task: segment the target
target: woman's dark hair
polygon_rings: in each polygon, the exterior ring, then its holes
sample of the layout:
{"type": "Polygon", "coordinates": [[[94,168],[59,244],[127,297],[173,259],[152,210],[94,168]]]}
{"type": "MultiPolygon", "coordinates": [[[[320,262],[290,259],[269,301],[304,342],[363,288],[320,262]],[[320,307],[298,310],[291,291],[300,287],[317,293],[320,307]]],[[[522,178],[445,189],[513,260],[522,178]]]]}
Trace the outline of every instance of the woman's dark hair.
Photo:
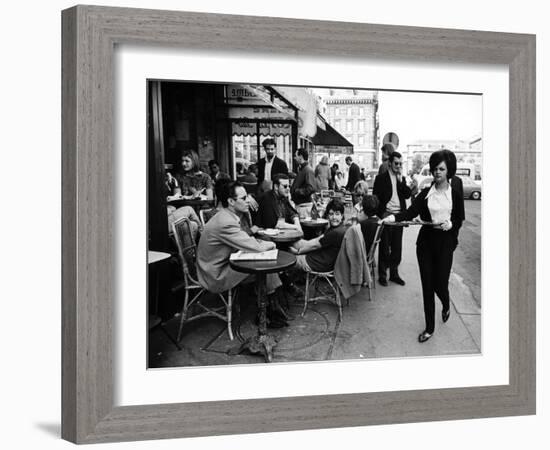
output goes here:
{"type": "Polygon", "coordinates": [[[308,160],[309,156],[308,150],[304,148],[299,148],[296,152],[296,154],[300,156],[306,161],[308,160]]]}
{"type": "Polygon", "coordinates": [[[217,199],[221,202],[223,207],[228,207],[228,198],[236,198],[236,190],[239,186],[245,189],[243,184],[238,181],[228,181],[230,182],[223,183],[220,188],[220,194],[217,199]]]}
{"type": "Polygon", "coordinates": [[[325,210],[324,217],[324,218],[328,218],[329,213],[331,210],[335,212],[340,212],[343,216],[345,209],[344,204],[341,200],[337,199],[332,199],[328,204],[325,210]]]}
{"type": "Polygon", "coordinates": [[[447,149],[443,149],[435,152],[430,156],[429,163],[430,171],[433,176],[435,169],[441,162],[445,162],[447,169],[447,178],[450,179],[455,175],[457,166],[457,162],[455,154],[451,151],[447,149]]]}
{"type": "Polygon", "coordinates": [[[375,215],[378,211],[379,205],[379,201],[377,196],[375,195],[364,195],[362,201],[362,206],[364,214],[365,214],[370,217],[371,216],[375,215]]]}

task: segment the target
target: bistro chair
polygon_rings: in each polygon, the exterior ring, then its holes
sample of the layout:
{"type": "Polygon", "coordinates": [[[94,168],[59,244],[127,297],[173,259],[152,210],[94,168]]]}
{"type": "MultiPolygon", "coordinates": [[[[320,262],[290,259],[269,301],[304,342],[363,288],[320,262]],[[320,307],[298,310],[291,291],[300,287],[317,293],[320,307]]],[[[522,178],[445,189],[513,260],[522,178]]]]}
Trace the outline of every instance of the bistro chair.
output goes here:
{"type": "Polygon", "coordinates": [[[208,208],[206,209],[202,209],[199,211],[199,215],[203,228],[206,224],[218,211],[216,208],[208,208]]]}
{"type": "Polygon", "coordinates": [[[373,300],[375,298],[376,280],[375,272],[376,270],[376,262],[375,253],[379,243],[381,239],[384,224],[380,224],[377,228],[373,241],[367,254],[367,262],[369,269],[371,277],[371,281],[368,286],[369,290],[369,300],[373,300]]]}
{"type": "Polygon", "coordinates": [[[213,307],[206,303],[210,296],[207,289],[200,284],[196,272],[196,244],[192,236],[190,224],[188,218],[180,218],[173,223],[172,226],[174,236],[183,271],[185,293],[177,339],[178,343],[181,339],[181,336],[184,323],[205,317],[210,316],[216,317],[227,322],[227,329],[230,340],[233,340],[233,335],[231,322],[232,318],[232,290],[227,291],[226,296],[221,293],[215,294],[216,300],[221,300],[221,305],[213,307]]]}
{"type": "Polygon", "coordinates": [[[306,274],[306,281],[303,310],[301,316],[303,317],[307,311],[308,303],[320,301],[327,301],[335,304],[338,308],[338,321],[342,321],[342,309],[341,298],[339,288],[334,279],[334,271],[326,272],[307,271],[306,274]],[[325,293],[323,295],[315,297],[310,297],[310,293],[315,289],[315,294],[319,289],[318,282],[321,280],[325,280],[330,287],[334,295],[334,299],[325,293]]]}
{"type": "Polygon", "coordinates": [[[335,191],[333,190],[322,190],[320,191],[321,199],[329,199],[333,197],[335,193],[335,191]]]}

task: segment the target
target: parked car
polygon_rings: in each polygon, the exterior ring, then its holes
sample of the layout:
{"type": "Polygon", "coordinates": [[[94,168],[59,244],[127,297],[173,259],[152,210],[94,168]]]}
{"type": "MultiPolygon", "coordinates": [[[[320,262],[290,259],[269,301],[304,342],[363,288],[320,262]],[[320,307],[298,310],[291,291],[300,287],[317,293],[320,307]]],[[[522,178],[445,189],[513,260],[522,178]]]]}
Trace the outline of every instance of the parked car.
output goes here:
{"type": "Polygon", "coordinates": [[[461,178],[463,182],[464,198],[469,198],[475,200],[481,200],[481,194],[482,190],[481,183],[475,181],[471,177],[463,176],[461,178]]]}
{"type": "MultiPolygon", "coordinates": [[[[480,200],[482,191],[481,183],[475,181],[470,177],[462,176],[463,188],[464,198],[476,200],[480,200]]],[[[419,184],[419,192],[423,189],[430,186],[433,180],[433,176],[428,176],[423,179],[419,184]]]]}

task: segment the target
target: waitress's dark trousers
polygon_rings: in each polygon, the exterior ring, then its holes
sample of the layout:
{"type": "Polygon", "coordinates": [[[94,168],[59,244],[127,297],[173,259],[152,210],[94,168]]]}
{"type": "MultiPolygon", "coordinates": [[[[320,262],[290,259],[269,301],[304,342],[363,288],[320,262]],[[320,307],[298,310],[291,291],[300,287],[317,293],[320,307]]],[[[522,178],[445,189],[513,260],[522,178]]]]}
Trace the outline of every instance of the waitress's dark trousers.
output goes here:
{"type": "Polygon", "coordinates": [[[448,285],[455,246],[455,239],[453,234],[449,231],[429,229],[421,241],[417,243],[417,247],[416,251],[420,274],[423,294],[423,301],[426,326],[425,331],[433,334],[435,325],[435,305],[434,294],[437,294],[442,304],[443,310],[448,310],[450,302],[448,285]]]}

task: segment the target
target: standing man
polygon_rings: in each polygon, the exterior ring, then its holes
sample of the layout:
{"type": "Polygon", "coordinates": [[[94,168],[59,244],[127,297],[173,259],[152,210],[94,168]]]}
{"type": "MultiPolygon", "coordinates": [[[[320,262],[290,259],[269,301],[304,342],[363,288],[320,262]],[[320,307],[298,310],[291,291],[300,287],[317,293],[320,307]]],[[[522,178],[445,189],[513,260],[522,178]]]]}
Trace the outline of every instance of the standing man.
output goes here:
{"type": "Polygon", "coordinates": [[[351,156],[346,156],[345,161],[349,168],[348,175],[348,182],[346,186],[346,191],[353,192],[356,183],[361,180],[361,173],[360,169],[358,165],[354,163],[351,156]]]}
{"type": "MultiPolygon", "coordinates": [[[[391,214],[395,214],[406,210],[405,200],[411,197],[411,189],[408,187],[402,174],[402,156],[399,152],[395,151],[389,155],[388,164],[388,171],[377,176],[374,183],[373,194],[377,196],[379,200],[378,217],[383,218],[391,214]]],[[[401,261],[402,251],[402,241],[403,227],[397,226],[386,226],[383,230],[379,247],[379,281],[382,286],[387,286],[387,269],[390,268],[390,280],[402,286],[405,284],[404,280],[399,276],[398,267],[401,261]]]]}
{"type": "Polygon", "coordinates": [[[311,202],[311,196],[315,191],[315,184],[316,184],[314,172],[310,165],[308,163],[308,152],[306,148],[301,148],[296,151],[294,159],[298,165],[298,172],[296,178],[293,183],[290,191],[292,199],[299,209],[299,205],[311,202]]]}
{"type": "Polygon", "coordinates": [[[288,167],[285,161],[275,155],[276,151],[276,144],[275,140],[271,138],[267,138],[262,143],[266,156],[258,161],[258,194],[268,191],[272,188],[272,177],[275,175],[280,173],[288,175],[288,167]]]}

